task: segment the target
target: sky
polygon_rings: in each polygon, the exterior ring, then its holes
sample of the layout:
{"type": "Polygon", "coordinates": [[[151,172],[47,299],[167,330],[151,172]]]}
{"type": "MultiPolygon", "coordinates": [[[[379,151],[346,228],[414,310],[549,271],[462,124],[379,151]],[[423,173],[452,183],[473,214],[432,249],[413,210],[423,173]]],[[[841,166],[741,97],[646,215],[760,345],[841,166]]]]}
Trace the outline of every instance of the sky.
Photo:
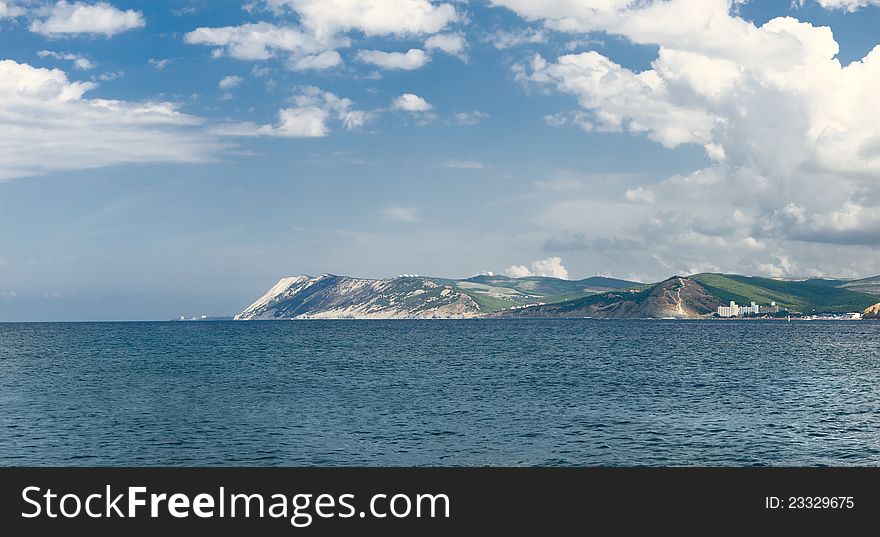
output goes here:
{"type": "Polygon", "coordinates": [[[377,278],[411,274],[464,278],[483,273],[583,278],[599,274],[647,282],[706,271],[786,278],[872,276],[880,273],[880,51],[880,0],[164,0],[100,1],[0,0],[0,321],[163,319],[236,314],[283,276],[328,273],[377,278]]]}

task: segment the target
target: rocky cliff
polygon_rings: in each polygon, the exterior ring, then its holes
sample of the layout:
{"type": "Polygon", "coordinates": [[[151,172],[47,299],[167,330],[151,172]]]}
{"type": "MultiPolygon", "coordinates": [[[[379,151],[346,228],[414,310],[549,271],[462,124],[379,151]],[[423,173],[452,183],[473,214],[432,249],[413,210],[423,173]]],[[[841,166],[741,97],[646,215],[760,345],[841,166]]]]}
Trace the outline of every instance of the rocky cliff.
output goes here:
{"type": "MultiPolygon", "coordinates": [[[[239,320],[265,319],[356,318],[367,319],[509,317],[675,318],[686,319],[712,316],[720,306],[734,300],[741,304],[775,302],[790,311],[817,312],[847,312],[860,311],[876,302],[878,297],[840,287],[841,280],[816,280],[796,281],[718,274],[702,274],[689,277],[676,276],[652,285],[602,278],[571,281],[542,277],[514,278],[488,275],[459,280],[410,276],[378,280],[324,274],[318,277],[298,276],[283,279],[235,318],[239,320]]],[[[880,304],[865,310],[864,318],[880,318],[880,304]]]]}
{"type": "Polygon", "coordinates": [[[467,318],[479,316],[483,313],[477,303],[468,295],[459,291],[452,285],[443,285],[426,278],[408,277],[380,280],[362,279],[325,274],[317,277],[299,276],[282,279],[264,295],[234,318],[239,320],[302,319],[342,319],[346,318],[377,319],[411,318],[416,319],[445,318],[467,318]]]}
{"type": "Polygon", "coordinates": [[[712,315],[723,302],[713,296],[701,285],[692,279],[677,276],[644,289],[609,292],[560,303],[542,305],[501,312],[498,316],[509,317],[580,317],[603,318],[668,318],[683,319],[698,318],[712,315]]]}
{"type": "Polygon", "coordinates": [[[880,319],[880,303],[874,305],[869,307],[863,311],[862,316],[863,319],[880,319]]]}

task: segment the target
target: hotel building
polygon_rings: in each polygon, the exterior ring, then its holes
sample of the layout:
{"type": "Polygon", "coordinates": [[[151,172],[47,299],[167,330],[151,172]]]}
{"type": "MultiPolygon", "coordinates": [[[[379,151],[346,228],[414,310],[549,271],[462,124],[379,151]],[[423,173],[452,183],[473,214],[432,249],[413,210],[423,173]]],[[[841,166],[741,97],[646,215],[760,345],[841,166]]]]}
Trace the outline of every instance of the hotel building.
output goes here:
{"type": "Polygon", "coordinates": [[[757,304],[753,301],[750,306],[738,306],[735,301],[731,301],[729,306],[722,306],[718,308],[718,316],[723,318],[736,317],[755,314],[761,314],[778,313],[780,310],[779,306],[773,301],[769,306],[762,306],[757,304]]]}

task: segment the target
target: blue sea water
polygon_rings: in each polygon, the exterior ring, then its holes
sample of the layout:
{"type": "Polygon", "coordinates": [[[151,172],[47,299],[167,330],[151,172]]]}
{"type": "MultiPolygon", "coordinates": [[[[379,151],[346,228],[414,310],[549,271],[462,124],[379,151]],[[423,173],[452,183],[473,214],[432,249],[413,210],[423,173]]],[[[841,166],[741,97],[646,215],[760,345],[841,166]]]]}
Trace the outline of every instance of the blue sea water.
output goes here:
{"type": "Polygon", "coordinates": [[[544,320],[473,320],[469,321],[363,321],[23,324],[0,324],[0,465],[666,465],[877,465],[880,461],[880,322],[768,322],[544,320]]]}

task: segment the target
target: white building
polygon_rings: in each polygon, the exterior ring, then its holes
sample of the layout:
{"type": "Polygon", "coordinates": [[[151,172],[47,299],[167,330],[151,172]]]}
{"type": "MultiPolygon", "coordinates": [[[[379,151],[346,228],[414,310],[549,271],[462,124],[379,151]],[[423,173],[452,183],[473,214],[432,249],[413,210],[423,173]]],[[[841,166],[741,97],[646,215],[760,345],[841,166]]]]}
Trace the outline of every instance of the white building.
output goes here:
{"type": "Polygon", "coordinates": [[[756,314],[760,314],[760,307],[753,301],[750,306],[740,306],[740,315],[756,314]]]}
{"type": "Polygon", "coordinates": [[[744,316],[752,314],[777,313],[779,312],[779,308],[775,302],[771,302],[770,306],[761,306],[752,301],[750,306],[740,306],[735,303],[735,301],[731,301],[729,306],[722,306],[718,308],[718,316],[724,318],[744,316]]]}
{"type": "Polygon", "coordinates": [[[718,316],[726,318],[739,316],[740,309],[738,305],[734,301],[730,301],[730,306],[722,306],[718,308],[718,316]]]}

